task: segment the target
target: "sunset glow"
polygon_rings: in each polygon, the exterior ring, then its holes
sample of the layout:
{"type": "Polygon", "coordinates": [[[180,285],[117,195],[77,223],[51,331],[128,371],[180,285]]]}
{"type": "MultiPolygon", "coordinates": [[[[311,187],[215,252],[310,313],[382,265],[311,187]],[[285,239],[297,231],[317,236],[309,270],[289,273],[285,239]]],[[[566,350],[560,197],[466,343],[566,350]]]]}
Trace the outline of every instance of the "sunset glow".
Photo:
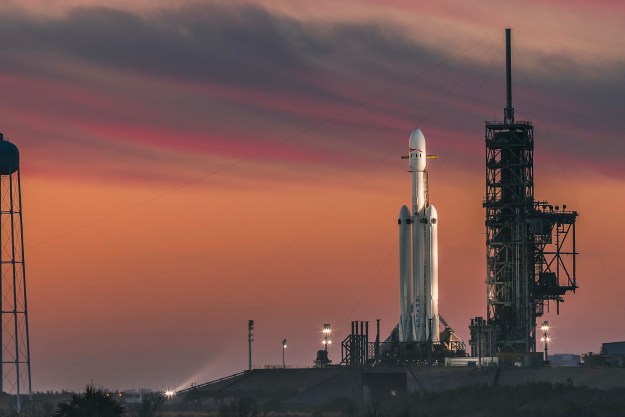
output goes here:
{"type": "Polygon", "coordinates": [[[554,330],[548,353],[581,353],[598,350],[601,343],[625,339],[625,267],[621,259],[625,243],[625,143],[622,132],[625,81],[624,10],[621,2],[527,2],[516,5],[493,1],[479,3],[390,1],[208,2],[57,1],[11,1],[0,7],[0,131],[20,148],[32,364],[33,390],[78,389],[90,381],[114,389],[173,386],[184,388],[241,371],[247,367],[247,319],[255,319],[254,364],[282,364],[281,340],[288,339],[288,364],[310,366],[320,345],[320,325],[332,323],[331,360],[340,362],[340,344],[353,320],[380,320],[384,340],[399,319],[397,212],[411,198],[406,160],[409,133],[418,126],[427,137],[428,153],[440,156],[428,162],[431,198],[438,208],[440,312],[460,337],[467,341],[469,318],[486,314],[484,210],[484,120],[502,120],[505,101],[503,29],[512,27],[514,48],[513,101],[517,118],[535,124],[535,196],[580,212],[577,228],[579,291],[543,317],[554,330]]]}

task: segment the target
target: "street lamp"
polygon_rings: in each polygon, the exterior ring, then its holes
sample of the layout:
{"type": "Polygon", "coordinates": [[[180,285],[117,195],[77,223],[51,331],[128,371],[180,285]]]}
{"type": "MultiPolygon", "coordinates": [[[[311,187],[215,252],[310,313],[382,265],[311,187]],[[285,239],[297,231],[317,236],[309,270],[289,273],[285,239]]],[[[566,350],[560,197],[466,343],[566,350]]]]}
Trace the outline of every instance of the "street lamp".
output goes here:
{"type": "Polygon", "coordinates": [[[549,325],[548,321],[544,321],[541,326],[541,330],[543,331],[543,337],[542,335],[541,340],[544,344],[544,359],[546,363],[548,360],[548,342],[550,341],[549,332],[549,325]]]}
{"type": "Polygon", "coordinates": [[[252,344],[253,340],[254,320],[248,320],[248,370],[251,371],[252,369],[252,344]]]}
{"type": "Polygon", "coordinates": [[[282,360],[283,368],[285,368],[285,352],[287,345],[287,341],[288,340],[284,339],[282,341],[282,360]]]}
{"type": "Polygon", "coordinates": [[[322,345],[323,343],[326,352],[328,351],[328,347],[332,342],[330,339],[331,333],[331,329],[330,324],[323,324],[323,328],[322,332],[323,336],[322,345]]]}

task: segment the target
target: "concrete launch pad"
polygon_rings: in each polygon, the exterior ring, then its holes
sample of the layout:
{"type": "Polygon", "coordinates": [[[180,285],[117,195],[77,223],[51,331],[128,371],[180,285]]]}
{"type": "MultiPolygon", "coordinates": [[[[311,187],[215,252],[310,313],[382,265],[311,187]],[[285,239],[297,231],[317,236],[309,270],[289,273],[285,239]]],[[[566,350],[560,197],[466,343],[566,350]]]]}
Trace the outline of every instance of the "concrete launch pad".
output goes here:
{"type": "Polygon", "coordinates": [[[278,369],[260,369],[248,371],[193,387],[179,392],[180,400],[218,406],[223,402],[239,398],[252,398],[264,401],[276,401],[285,406],[314,406],[338,399],[348,399],[359,405],[365,405],[375,401],[384,401],[394,397],[426,392],[436,392],[474,385],[516,385],[534,382],[543,382],[581,386],[599,389],[608,389],[625,386],[625,368],[518,368],[486,367],[482,368],[468,367],[414,367],[345,367],[278,369]]]}

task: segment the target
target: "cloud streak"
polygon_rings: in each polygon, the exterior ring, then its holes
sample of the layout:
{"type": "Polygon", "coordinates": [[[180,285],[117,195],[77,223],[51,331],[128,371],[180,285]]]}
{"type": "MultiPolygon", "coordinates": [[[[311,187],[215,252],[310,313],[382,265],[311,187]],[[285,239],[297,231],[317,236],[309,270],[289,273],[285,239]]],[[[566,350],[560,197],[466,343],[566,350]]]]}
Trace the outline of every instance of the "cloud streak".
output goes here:
{"type": "MultiPolygon", "coordinates": [[[[500,80],[484,82],[484,73],[502,74],[500,52],[493,38],[464,54],[452,49],[438,50],[406,36],[402,28],[385,21],[323,23],[298,19],[252,5],[225,5],[213,4],[192,4],[178,9],[154,10],[145,14],[103,7],[82,7],[56,17],[36,17],[25,14],[0,15],[0,35],[5,40],[0,55],[4,65],[0,76],[6,92],[0,105],[51,126],[57,147],[72,147],[58,127],[62,125],[87,142],[93,140],[135,144],[148,152],[172,150],[231,158],[241,154],[240,148],[256,151],[288,142],[295,152],[275,152],[280,161],[322,165],[336,159],[331,153],[346,153],[357,147],[372,157],[389,141],[396,143],[417,123],[446,134],[439,140],[443,148],[450,146],[469,113],[473,121],[499,118],[503,101],[500,80]]],[[[618,68],[606,67],[600,75],[562,55],[528,55],[515,58],[515,81],[526,86],[515,97],[516,114],[530,114],[536,124],[546,121],[556,146],[577,145],[565,153],[575,160],[590,152],[595,156],[604,155],[597,169],[613,172],[621,161],[610,156],[624,151],[620,139],[618,105],[624,98],[625,79],[618,68]],[[590,135],[598,130],[605,139],[601,154],[590,147],[590,135]]],[[[124,174],[135,172],[147,160],[139,158],[124,174]]],[[[18,138],[26,126],[13,126],[4,124],[18,138]]],[[[360,159],[346,165],[347,170],[368,163],[360,159]]],[[[23,138],[33,149],[43,139],[23,138]]],[[[99,169],[109,174],[116,169],[100,162],[99,169]]],[[[468,125],[478,140],[482,132],[468,125]]],[[[85,158],[98,160],[98,150],[85,158]]]]}

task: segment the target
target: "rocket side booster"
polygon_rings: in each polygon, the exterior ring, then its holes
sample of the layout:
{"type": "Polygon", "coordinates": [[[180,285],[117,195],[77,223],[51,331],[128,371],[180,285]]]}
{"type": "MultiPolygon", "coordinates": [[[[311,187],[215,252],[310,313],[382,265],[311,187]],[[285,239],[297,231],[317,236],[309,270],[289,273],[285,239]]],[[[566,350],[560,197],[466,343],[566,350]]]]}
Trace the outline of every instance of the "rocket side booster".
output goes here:
{"type": "Polygon", "coordinates": [[[437,213],[435,208],[428,204],[426,190],[426,147],[425,138],[420,129],[415,129],[411,134],[409,140],[409,171],[412,175],[412,209],[409,213],[406,206],[401,207],[399,219],[400,229],[400,290],[401,310],[399,332],[400,341],[415,342],[439,341],[438,294],[438,268],[437,213]]]}
{"type": "Polygon", "coordinates": [[[400,210],[398,222],[399,226],[400,270],[400,317],[399,332],[400,342],[409,341],[404,339],[405,335],[412,335],[413,330],[412,302],[413,298],[412,277],[412,264],[411,243],[412,217],[408,208],[404,205],[400,210]]]}
{"type": "Polygon", "coordinates": [[[427,339],[430,339],[434,342],[439,342],[438,286],[438,252],[437,229],[438,218],[437,212],[434,206],[430,204],[425,211],[425,219],[428,221],[425,223],[426,233],[426,242],[425,246],[426,250],[425,266],[426,266],[425,280],[426,290],[426,308],[427,330],[427,339]]]}

